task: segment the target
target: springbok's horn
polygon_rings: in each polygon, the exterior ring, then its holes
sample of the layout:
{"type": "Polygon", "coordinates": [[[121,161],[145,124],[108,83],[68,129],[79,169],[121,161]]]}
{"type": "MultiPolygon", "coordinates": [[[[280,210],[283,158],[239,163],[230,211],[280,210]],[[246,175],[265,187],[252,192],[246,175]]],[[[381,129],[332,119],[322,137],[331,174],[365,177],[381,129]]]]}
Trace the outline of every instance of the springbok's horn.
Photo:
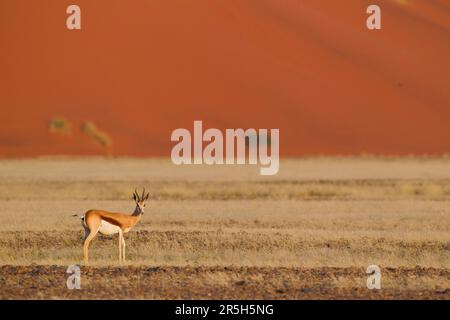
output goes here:
{"type": "Polygon", "coordinates": [[[140,201],[138,193],[137,194],[137,190],[135,187],[134,195],[136,196],[138,202],[139,201],[140,201]]]}
{"type": "Polygon", "coordinates": [[[145,192],[145,188],[143,188],[143,193],[142,194],[141,201],[144,200],[145,192]]]}

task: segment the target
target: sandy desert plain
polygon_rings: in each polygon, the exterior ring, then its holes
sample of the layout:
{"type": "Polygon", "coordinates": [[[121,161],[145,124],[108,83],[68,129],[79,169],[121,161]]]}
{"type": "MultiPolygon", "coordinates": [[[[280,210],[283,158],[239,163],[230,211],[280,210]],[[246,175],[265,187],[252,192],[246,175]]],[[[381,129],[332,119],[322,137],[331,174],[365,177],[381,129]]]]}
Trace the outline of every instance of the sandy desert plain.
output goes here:
{"type": "Polygon", "coordinates": [[[7,299],[348,299],[450,299],[450,158],[379,158],[365,157],[343,158],[306,158],[282,160],[279,174],[275,176],[260,176],[258,166],[175,166],[167,159],[103,158],[58,158],[0,160],[0,299],[7,299]],[[82,263],[82,227],[78,215],[92,208],[131,213],[134,208],[132,193],[135,187],[146,187],[152,196],[141,222],[126,236],[128,261],[120,266],[118,262],[118,237],[97,236],[91,244],[89,267],[82,263]],[[378,265],[382,271],[381,290],[369,290],[366,286],[366,268],[372,264],[378,265]],[[69,290],[66,285],[67,267],[72,264],[81,264],[81,290],[69,290]]]}

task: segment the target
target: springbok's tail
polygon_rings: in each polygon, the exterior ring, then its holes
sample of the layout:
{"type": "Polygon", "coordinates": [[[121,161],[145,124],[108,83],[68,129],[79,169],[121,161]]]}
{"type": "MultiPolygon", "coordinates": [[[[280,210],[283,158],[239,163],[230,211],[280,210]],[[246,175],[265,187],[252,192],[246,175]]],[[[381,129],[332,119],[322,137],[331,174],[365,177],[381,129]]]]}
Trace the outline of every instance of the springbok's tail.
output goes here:
{"type": "Polygon", "coordinates": [[[82,215],[74,214],[72,215],[73,217],[78,216],[81,220],[81,222],[85,232],[85,234],[82,238],[83,242],[89,234],[90,233],[89,229],[86,224],[85,221],[85,216],[84,214],[82,215]]]}
{"type": "Polygon", "coordinates": [[[83,215],[73,214],[72,217],[79,217],[81,220],[83,226],[86,226],[85,221],[85,215],[83,215]]]}

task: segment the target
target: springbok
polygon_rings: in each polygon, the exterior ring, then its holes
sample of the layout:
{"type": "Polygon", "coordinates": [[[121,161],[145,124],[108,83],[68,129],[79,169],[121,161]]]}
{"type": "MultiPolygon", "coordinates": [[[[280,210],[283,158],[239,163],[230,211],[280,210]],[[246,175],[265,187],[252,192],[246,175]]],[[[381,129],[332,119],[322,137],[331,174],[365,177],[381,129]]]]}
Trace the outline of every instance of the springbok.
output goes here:
{"type": "Polygon", "coordinates": [[[133,194],[133,198],[136,204],[136,207],[134,211],[131,215],[121,213],[117,213],[100,210],[88,210],[81,218],[83,227],[85,231],[83,248],[84,254],[84,260],[86,264],[88,261],[88,255],[89,245],[91,241],[96,235],[99,232],[106,235],[112,235],[118,233],[119,235],[119,262],[125,262],[125,246],[124,233],[126,233],[139,222],[144,212],[145,202],[149,197],[149,193],[145,194],[145,187],[140,197],[136,190],[133,194]]]}

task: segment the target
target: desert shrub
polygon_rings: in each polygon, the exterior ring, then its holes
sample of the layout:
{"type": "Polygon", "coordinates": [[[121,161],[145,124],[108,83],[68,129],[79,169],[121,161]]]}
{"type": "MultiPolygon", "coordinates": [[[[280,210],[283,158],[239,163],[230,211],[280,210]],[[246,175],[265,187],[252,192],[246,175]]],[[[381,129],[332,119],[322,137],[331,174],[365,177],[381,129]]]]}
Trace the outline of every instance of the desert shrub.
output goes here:
{"type": "Polygon", "coordinates": [[[89,136],[91,138],[102,146],[107,147],[111,146],[112,142],[111,138],[109,136],[106,132],[99,130],[95,124],[92,122],[88,121],[83,124],[81,128],[82,132],[89,136]]]}
{"type": "Polygon", "coordinates": [[[71,132],[71,125],[69,121],[63,117],[55,117],[49,120],[49,131],[52,133],[59,133],[66,134],[71,132]]]}

